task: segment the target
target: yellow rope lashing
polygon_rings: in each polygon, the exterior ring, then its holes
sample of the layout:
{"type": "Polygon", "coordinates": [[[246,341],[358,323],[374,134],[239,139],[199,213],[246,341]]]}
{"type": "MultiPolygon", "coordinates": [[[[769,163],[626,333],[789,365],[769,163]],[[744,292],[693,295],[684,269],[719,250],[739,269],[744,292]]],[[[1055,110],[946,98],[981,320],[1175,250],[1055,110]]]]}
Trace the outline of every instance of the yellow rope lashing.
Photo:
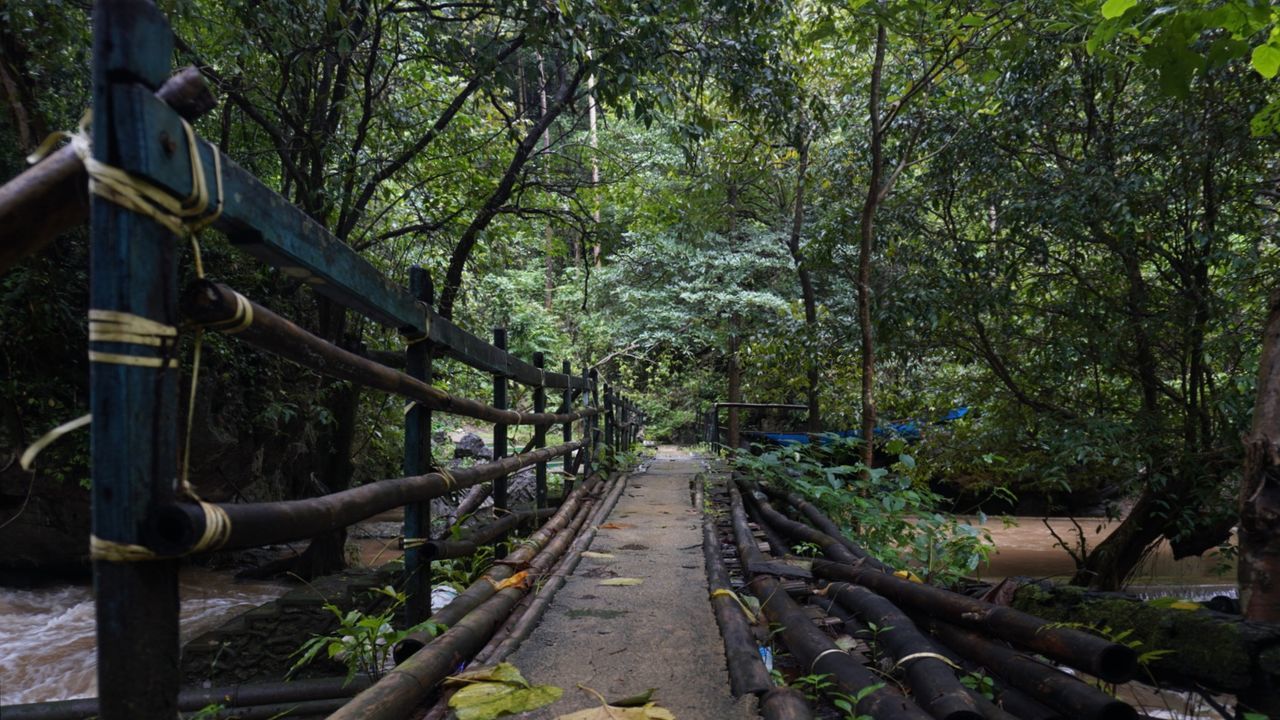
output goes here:
{"type": "Polygon", "coordinates": [[[153,551],[141,545],[114,542],[100,538],[95,535],[90,537],[90,559],[95,560],[102,560],[112,562],[139,562],[160,559],[153,551]]]}

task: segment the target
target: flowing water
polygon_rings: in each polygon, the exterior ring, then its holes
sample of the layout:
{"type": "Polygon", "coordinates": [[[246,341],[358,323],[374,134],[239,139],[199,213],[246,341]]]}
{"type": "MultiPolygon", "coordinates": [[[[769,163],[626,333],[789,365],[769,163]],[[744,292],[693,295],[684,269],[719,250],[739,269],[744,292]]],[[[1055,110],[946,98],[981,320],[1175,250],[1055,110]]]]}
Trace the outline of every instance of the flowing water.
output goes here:
{"type": "MultiPolygon", "coordinates": [[[[1091,550],[1110,533],[1117,521],[1093,518],[1080,519],[1078,527],[1070,518],[1048,518],[1047,522],[1040,517],[1021,517],[1009,518],[1014,524],[1007,526],[998,518],[992,517],[982,526],[990,532],[996,548],[990,559],[990,565],[979,568],[978,576],[989,581],[1014,576],[1060,579],[1067,579],[1075,572],[1075,564],[1070,555],[1057,545],[1054,533],[1074,548],[1081,534],[1091,550]]],[[[1200,601],[1219,595],[1236,596],[1234,564],[1220,562],[1212,551],[1204,556],[1174,560],[1168,542],[1162,542],[1139,567],[1134,576],[1129,591],[1145,598],[1171,596],[1200,601]]],[[[977,519],[969,519],[972,524],[977,524],[977,519]]]]}
{"type": "MultiPolygon", "coordinates": [[[[89,585],[60,585],[35,590],[0,588],[0,704],[26,703],[94,696],[96,692],[96,653],[93,593],[89,585]]],[[[184,568],[180,582],[181,612],[181,637],[184,642],[218,626],[243,611],[280,596],[289,586],[273,583],[243,583],[233,580],[231,571],[212,571],[201,568],[184,568]]]]}

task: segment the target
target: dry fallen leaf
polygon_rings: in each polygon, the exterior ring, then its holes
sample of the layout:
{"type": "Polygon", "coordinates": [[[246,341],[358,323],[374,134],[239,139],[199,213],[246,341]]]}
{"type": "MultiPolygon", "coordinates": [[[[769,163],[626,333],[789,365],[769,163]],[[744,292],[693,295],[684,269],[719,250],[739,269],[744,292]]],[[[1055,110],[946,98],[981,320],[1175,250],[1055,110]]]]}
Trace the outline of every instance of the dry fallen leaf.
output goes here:
{"type": "Polygon", "coordinates": [[[515,587],[527,588],[529,586],[528,571],[520,571],[511,577],[498,583],[494,586],[495,592],[503,590],[508,588],[515,587]]]}
{"type": "Polygon", "coordinates": [[[606,552],[585,551],[580,554],[584,557],[595,559],[614,559],[616,555],[606,552]]]}
{"type": "Polygon", "coordinates": [[[636,526],[625,523],[616,523],[610,522],[598,526],[599,529],[628,529],[633,528],[636,526]]]}
{"type": "Polygon", "coordinates": [[[659,706],[652,702],[647,703],[640,707],[621,707],[608,704],[601,694],[590,688],[579,685],[580,689],[595,696],[601,703],[600,707],[590,708],[565,715],[558,716],[555,720],[676,720],[675,716],[668,710],[659,706]]]}
{"type": "Polygon", "coordinates": [[[635,586],[643,583],[643,579],[639,578],[618,577],[600,581],[597,585],[606,586],[635,586]]]}

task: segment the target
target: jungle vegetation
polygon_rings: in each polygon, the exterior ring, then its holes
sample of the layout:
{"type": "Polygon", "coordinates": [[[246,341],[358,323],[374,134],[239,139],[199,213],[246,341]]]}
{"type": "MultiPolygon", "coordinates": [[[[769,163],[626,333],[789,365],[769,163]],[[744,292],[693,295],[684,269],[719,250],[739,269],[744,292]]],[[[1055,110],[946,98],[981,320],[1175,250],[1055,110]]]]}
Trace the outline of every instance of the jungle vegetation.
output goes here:
{"type": "MultiPolygon", "coordinates": [[[[483,336],[494,326],[508,327],[514,351],[597,368],[632,390],[649,416],[648,439],[694,441],[701,409],[724,398],[808,404],[808,430],[872,429],[893,418],[934,418],[961,404],[975,412],[915,446],[912,477],[966,488],[1058,495],[1095,491],[1131,507],[1118,531],[1083,557],[1075,582],[1114,589],[1161,537],[1185,555],[1216,549],[1240,520],[1239,498],[1265,322],[1280,268],[1276,242],[1280,173],[1279,9],[1262,0],[939,0],[537,0],[159,0],[179,39],[174,66],[199,65],[221,102],[196,129],[395,279],[420,264],[433,275],[440,312],[483,336]]],[[[400,472],[400,402],[316,377],[217,337],[209,339],[197,410],[194,478],[205,497],[273,499],[328,492],[400,472]]],[[[86,234],[74,232],[0,277],[0,448],[17,449],[85,407],[86,234]]],[[[50,130],[73,128],[88,102],[89,2],[12,0],[0,8],[0,170],[9,178],[50,130]]],[[[209,232],[202,240],[208,271],[342,345],[389,358],[403,346],[396,334],[329,305],[296,279],[258,266],[209,232]]],[[[86,477],[87,440],[80,436],[47,451],[39,482],[74,486],[86,477]]],[[[436,382],[462,394],[485,398],[489,379],[438,361],[436,382]]],[[[313,546],[299,572],[319,572],[335,563],[334,540],[313,546]]],[[[10,466],[4,493],[20,495],[28,480],[10,466]]]]}

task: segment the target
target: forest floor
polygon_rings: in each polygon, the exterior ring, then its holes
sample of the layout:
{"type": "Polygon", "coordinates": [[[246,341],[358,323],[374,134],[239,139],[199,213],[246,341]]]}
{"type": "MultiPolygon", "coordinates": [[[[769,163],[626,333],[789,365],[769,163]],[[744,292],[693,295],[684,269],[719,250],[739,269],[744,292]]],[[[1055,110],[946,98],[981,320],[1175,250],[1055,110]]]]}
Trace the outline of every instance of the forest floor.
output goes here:
{"type": "Polygon", "coordinates": [[[566,690],[562,700],[546,708],[519,716],[526,718],[550,718],[578,709],[599,706],[599,700],[577,686],[589,687],[610,700],[655,690],[653,699],[680,718],[754,719],[753,698],[735,702],[730,693],[722,643],[710,604],[702,553],[701,510],[692,506],[690,486],[703,467],[701,459],[681,449],[664,446],[645,470],[632,474],[622,497],[593,540],[590,552],[557,594],[540,625],[509,660],[533,683],[558,685],[566,690]],[[605,581],[623,579],[639,580],[639,584],[601,585],[605,581]]]}

